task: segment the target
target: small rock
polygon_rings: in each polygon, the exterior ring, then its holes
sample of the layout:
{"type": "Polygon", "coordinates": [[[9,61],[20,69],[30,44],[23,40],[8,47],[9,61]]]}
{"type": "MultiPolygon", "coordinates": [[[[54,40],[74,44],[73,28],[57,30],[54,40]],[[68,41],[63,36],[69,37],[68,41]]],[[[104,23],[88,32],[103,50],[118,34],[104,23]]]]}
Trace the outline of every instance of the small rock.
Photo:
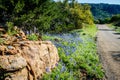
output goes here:
{"type": "Polygon", "coordinates": [[[12,46],[7,46],[8,49],[16,49],[12,46]]]}

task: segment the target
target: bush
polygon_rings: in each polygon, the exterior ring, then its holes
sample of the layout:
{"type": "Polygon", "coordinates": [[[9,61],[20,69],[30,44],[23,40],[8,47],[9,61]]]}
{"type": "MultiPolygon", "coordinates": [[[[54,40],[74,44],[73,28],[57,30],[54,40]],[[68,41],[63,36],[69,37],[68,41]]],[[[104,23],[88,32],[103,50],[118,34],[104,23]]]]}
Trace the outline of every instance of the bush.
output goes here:
{"type": "MultiPolygon", "coordinates": [[[[0,1],[0,18],[2,19],[1,21],[0,19],[1,23],[6,22],[11,29],[13,25],[14,22],[14,25],[21,27],[25,30],[27,30],[29,31],[34,29],[34,25],[36,27],[37,31],[42,32],[55,32],[59,33],[64,31],[65,32],[74,29],[78,28],[82,28],[83,26],[82,24],[84,23],[89,24],[93,24],[93,19],[92,15],[90,11],[90,6],[88,5],[80,5],[79,3],[72,1],[70,4],[68,0],[64,0],[63,2],[55,2],[52,0],[18,0],[19,1],[11,0],[4,0],[0,1]],[[71,4],[73,5],[75,6],[71,6],[71,4]]],[[[9,33],[11,32],[10,30],[9,33]]]]}
{"type": "Polygon", "coordinates": [[[11,35],[17,34],[17,31],[14,30],[14,23],[12,22],[6,22],[7,27],[8,27],[7,32],[10,36],[11,35]]]}
{"type": "Polygon", "coordinates": [[[36,41],[40,38],[35,34],[31,34],[27,36],[28,39],[34,41],[36,41]]]}

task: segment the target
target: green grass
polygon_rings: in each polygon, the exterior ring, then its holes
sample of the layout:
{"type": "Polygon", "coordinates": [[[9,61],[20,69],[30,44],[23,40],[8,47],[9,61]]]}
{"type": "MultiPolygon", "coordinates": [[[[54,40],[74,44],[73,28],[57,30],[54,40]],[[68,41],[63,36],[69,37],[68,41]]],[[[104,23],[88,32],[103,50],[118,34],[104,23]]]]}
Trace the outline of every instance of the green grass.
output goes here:
{"type": "Polygon", "coordinates": [[[54,37],[48,36],[44,34],[43,33],[42,39],[45,40],[56,40],[54,39],[62,40],[62,39],[56,36],[54,37]]]}
{"type": "Polygon", "coordinates": [[[31,34],[27,36],[28,39],[33,41],[37,41],[39,39],[37,35],[35,34],[31,34]]]}
{"type": "Polygon", "coordinates": [[[97,29],[95,25],[87,25],[86,24],[87,28],[85,27],[83,28],[84,32],[85,33],[90,36],[93,37],[97,36],[96,35],[97,29]]]}
{"type": "Polygon", "coordinates": [[[119,26],[116,30],[116,32],[120,33],[120,28],[119,26]]]}
{"type": "Polygon", "coordinates": [[[116,32],[120,33],[120,27],[116,26],[115,26],[112,24],[108,24],[108,25],[112,30],[113,28],[116,32]]]}
{"type": "MultiPolygon", "coordinates": [[[[97,54],[96,44],[94,40],[95,34],[96,36],[96,32],[97,30],[95,25],[89,26],[88,24],[87,27],[84,28],[80,30],[75,30],[69,33],[74,33],[76,32],[80,34],[78,37],[82,38],[82,42],[77,43],[77,44],[74,42],[70,42],[66,40],[62,39],[59,38],[61,37],[57,37],[57,38],[61,40],[61,41],[56,43],[61,44],[62,44],[63,47],[58,46],[58,48],[57,46],[59,54],[60,60],[60,62],[59,62],[57,67],[55,69],[54,68],[52,72],[48,72],[43,76],[43,80],[78,80],[83,79],[83,77],[87,79],[93,80],[94,79],[102,79],[104,76],[104,71],[102,70],[102,66],[99,60],[99,58],[97,54]],[[76,50],[74,52],[70,51],[73,49],[72,48],[68,48],[68,50],[64,47],[75,47],[76,50]],[[72,54],[66,55],[66,50],[69,51],[69,53],[71,53],[72,54]],[[85,76],[83,76],[81,75],[85,74],[85,76]]],[[[48,39],[55,41],[54,40],[56,37],[48,36],[47,35],[43,38],[48,39]]]]}
{"type": "Polygon", "coordinates": [[[16,32],[18,31],[14,30],[14,23],[12,22],[6,22],[7,27],[8,25],[8,30],[7,31],[8,35],[13,35],[18,33],[16,32]]]}

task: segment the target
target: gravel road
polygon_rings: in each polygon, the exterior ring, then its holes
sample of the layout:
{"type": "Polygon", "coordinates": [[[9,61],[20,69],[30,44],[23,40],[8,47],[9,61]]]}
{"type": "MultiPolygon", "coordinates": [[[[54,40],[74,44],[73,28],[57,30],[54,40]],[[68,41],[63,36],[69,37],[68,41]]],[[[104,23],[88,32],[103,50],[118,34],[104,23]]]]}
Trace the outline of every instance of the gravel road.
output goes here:
{"type": "Polygon", "coordinates": [[[120,80],[120,33],[118,33],[114,31],[108,27],[106,26],[108,25],[97,25],[98,29],[97,38],[97,43],[98,53],[100,56],[101,61],[103,65],[103,67],[105,71],[107,80],[120,80]]]}

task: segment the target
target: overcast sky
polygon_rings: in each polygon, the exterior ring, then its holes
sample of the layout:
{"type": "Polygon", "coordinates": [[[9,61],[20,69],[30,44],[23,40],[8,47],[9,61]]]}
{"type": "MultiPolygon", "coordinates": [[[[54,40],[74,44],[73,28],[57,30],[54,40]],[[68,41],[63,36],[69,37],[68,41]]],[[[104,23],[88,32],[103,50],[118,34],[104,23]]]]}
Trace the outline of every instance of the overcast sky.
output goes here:
{"type": "MultiPolygon", "coordinates": [[[[76,0],[80,3],[102,3],[115,4],[119,4],[120,6],[120,0],[76,0]]],[[[60,1],[58,0],[53,0],[56,1],[60,1]]],[[[63,0],[61,0],[61,1],[62,1],[63,0]]]]}

